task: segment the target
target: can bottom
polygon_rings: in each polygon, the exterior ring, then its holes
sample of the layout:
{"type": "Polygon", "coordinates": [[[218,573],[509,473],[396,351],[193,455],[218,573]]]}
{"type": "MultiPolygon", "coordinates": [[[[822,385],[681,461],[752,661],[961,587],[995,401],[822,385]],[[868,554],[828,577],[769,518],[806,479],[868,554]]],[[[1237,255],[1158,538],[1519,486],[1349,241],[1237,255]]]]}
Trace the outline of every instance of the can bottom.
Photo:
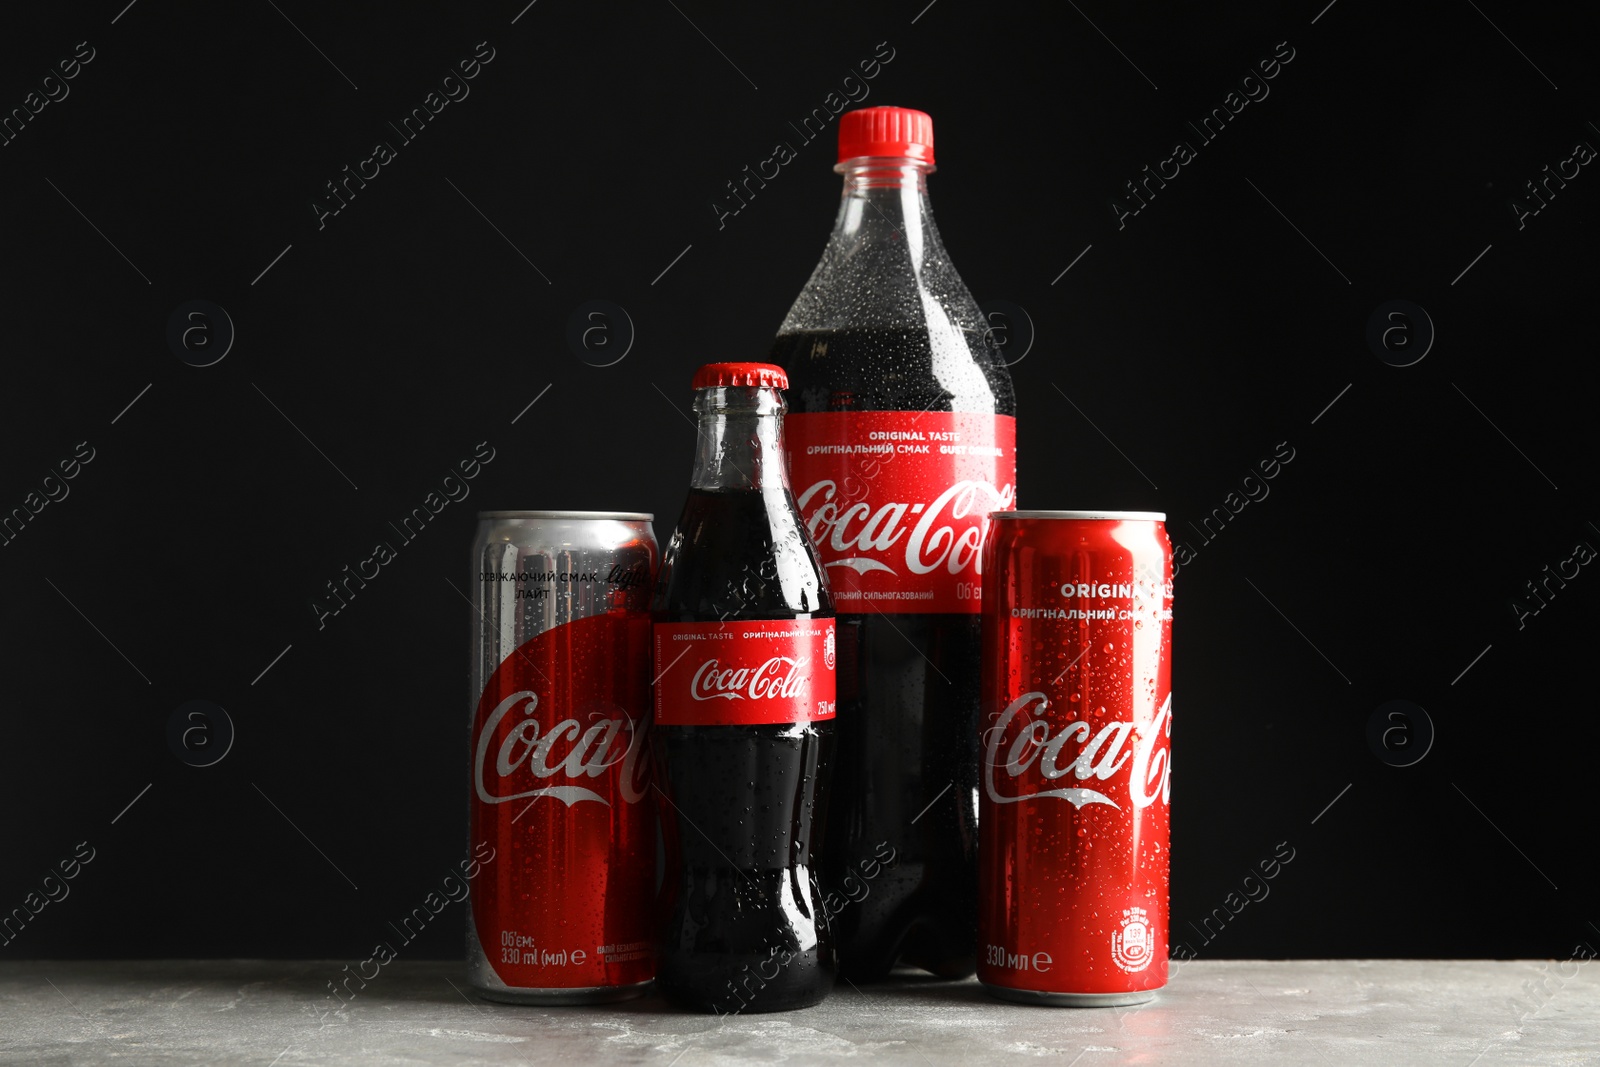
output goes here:
{"type": "Polygon", "coordinates": [[[1027,1004],[1062,1007],[1112,1007],[1142,1004],[1153,1000],[1159,990],[1155,989],[1108,993],[1068,993],[1032,991],[997,985],[983,982],[984,989],[991,995],[1001,999],[1027,1004]]]}
{"type": "Polygon", "coordinates": [[[632,999],[645,995],[654,983],[651,979],[631,985],[548,989],[489,988],[475,984],[475,992],[484,999],[500,1003],[524,1005],[579,1005],[609,1003],[632,999]]]}

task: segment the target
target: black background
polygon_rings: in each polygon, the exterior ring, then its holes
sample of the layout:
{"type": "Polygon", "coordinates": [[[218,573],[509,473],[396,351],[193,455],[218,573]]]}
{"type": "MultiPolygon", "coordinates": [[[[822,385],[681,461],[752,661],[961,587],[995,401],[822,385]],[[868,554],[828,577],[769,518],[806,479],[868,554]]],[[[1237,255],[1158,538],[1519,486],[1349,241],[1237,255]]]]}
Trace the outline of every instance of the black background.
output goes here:
{"type": "MultiPolygon", "coordinates": [[[[836,206],[831,127],[721,229],[711,202],[885,41],[893,51],[865,103],[918,106],[935,116],[941,170],[929,183],[947,247],[977,298],[1025,307],[1037,338],[1015,366],[1023,506],[1160,508],[1196,554],[1177,579],[1173,936],[1201,956],[1564,956],[1600,935],[1592,869],[1593,638],[1600,579],[1585,568],[1520,625],[1511,601],[1582,541],[1599,547],[1590,387],[1596,177],[1588,165],[1520,229],[1511,199],[1582,141],[1598,145],[1592,29],[1564,9],[1468,3],[1411,7],[1360,0],[1186,6],[1161,12],[953,1],[765,7],[691,0],[612,7],[559,0],[411,7],[111,0],[8,22],[0,42],[0,106],[9,112],[85,39],[96,56],[0,153],[4,203],[0,509],[19,507],[81,440],[95,457],[0,553],[4,709],[0,911],[9,912],[82,840],[96,859],[2,951],[18,956],[364,956],[463,856],[467,608],[460,595],[478,507],[651,509],[669,534],[690,472],[689,375],[701,361],[760,358],[819,255],[836,206]],[[496,450],[484,473],[322,630],[310,602],[483,440],[496,450]],[[483,40],[495,59],[322,229],[311,204],[483,40]],[[192,698],[221,704],[238,730],[226,759],[187,767],[167,745],[168,717],[192,698]],[[222,362],[193,368],[166,343],[168,316],[194,298],[225,307],[238,335],[222,362]],[[1391,367],[1366,342],[1369,315],[1394,298],[1426,308],[1438,337],[1421,363],[1391,367]],[[592,298],[624,307],[637,335],[621,363],[595,368],[567,345],[568,317],[592,298]],[[1420,763],[1388,766],[1366,739],[1373,710],[1398,698],[1426,708],[1437,735],[1420,763]],[[1187,129],[1285,40],[1295,56],[1211,145],[1187,129]],[[1109,201],[1181,139],[1197,143],[1197,159],[1120,229],[1109,201]],[[1208,544],[1192,529],[1283,441],[1295,458],[1208,544]],[[1192,930],[1282,841],[1295,859],[1209,942],[1192,930]]],[[[459,954],[463,910],[453,907],[407,953],[459,954]]]]}

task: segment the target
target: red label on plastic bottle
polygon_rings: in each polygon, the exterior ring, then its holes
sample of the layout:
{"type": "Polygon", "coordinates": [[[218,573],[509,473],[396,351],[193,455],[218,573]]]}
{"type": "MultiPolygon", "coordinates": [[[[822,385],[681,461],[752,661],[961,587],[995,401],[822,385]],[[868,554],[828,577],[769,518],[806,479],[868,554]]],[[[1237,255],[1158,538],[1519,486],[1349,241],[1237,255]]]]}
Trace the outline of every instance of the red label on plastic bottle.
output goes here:
{"type": "Polygon", "coordinates": [[[1015,418],[1008,415],[931,412],[863,412],[790,414],[786,421],[791,480],[801,514],[825,565],[837,609],[843,613],[978,613],[981,609],[981,551],[991,512],[1012,509],[1015,499],[1015,418]]]}
{"type": "Polygon", "coordinates": [[[744,725],[801,723],[831,719],[836,715],[835,620],[829,619],[654,624],[655,722],[663,726],[744,725]]]}

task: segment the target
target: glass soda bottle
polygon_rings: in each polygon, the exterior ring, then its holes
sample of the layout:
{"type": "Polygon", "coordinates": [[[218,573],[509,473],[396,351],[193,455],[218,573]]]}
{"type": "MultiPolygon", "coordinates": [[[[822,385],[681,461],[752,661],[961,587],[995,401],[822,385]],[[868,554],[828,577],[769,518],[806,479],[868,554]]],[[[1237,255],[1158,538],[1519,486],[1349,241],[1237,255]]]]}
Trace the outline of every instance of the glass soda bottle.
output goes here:
{"type": "Polygon", "coordinates": [[[791,379],[788,445],[796,501],[826,568],[839,614],[839,749],[822,874],[833,907],[842,974],[857,980],[881,978],[899,960],[950,978],[975,972],[977,749],[980,639],[980,554],[990,512],[1015,505],[1015,404],[1012,383],[978,306],[951,264],[934,222],[925,184],[934,163],[932,120],[923,111],[875,106],[841,116],[837,170],[845,180],[835,227],[818,264],[781,327],[771,354],[791,379]]]}
{"type": "Polygon", "coordinates": [[[836,969],[833,945],[814,871],[833,755],[836,709],[834,612],[823,569],[803,526],[787,477],[783,448],[784,372],[768,363],[713,363],[694,375],[698,448],[688,500],[665,550],[651,606],[655,716],[652,741],[668,866],[662,890],[658,990],[680,1006],[721,1014],[786,1010],[817,1004],[832,990],[836,969]]]}

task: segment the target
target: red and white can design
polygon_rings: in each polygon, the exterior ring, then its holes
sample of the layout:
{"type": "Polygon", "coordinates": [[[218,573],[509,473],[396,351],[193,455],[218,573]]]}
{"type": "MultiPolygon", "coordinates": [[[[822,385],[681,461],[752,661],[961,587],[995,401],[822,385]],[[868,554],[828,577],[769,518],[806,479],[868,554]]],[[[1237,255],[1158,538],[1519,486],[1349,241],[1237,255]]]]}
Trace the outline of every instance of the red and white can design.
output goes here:
{"type": "Polygon", "coordinates": [[[1172,556],[1161,513],[1020,511],[994,514],[985,548],[979,835],[979,978],[994,996],[1033,1003],[1091,1006],[1141,1003],[1166,984],[1168,963],[1172,556]]]}
{"type": "Polygon", "coordinates": [[[469,785],[469,839],[481,853],[493,853],[470,884],[467,947],[469,981],[486,998],[519,1003],[592,1003],[640,995],[654,978],[655,811],[649,793],[650,594],[659,557],[648,514],[569,512],[482,512],[473,552],[474,616],[469,785]]]}

